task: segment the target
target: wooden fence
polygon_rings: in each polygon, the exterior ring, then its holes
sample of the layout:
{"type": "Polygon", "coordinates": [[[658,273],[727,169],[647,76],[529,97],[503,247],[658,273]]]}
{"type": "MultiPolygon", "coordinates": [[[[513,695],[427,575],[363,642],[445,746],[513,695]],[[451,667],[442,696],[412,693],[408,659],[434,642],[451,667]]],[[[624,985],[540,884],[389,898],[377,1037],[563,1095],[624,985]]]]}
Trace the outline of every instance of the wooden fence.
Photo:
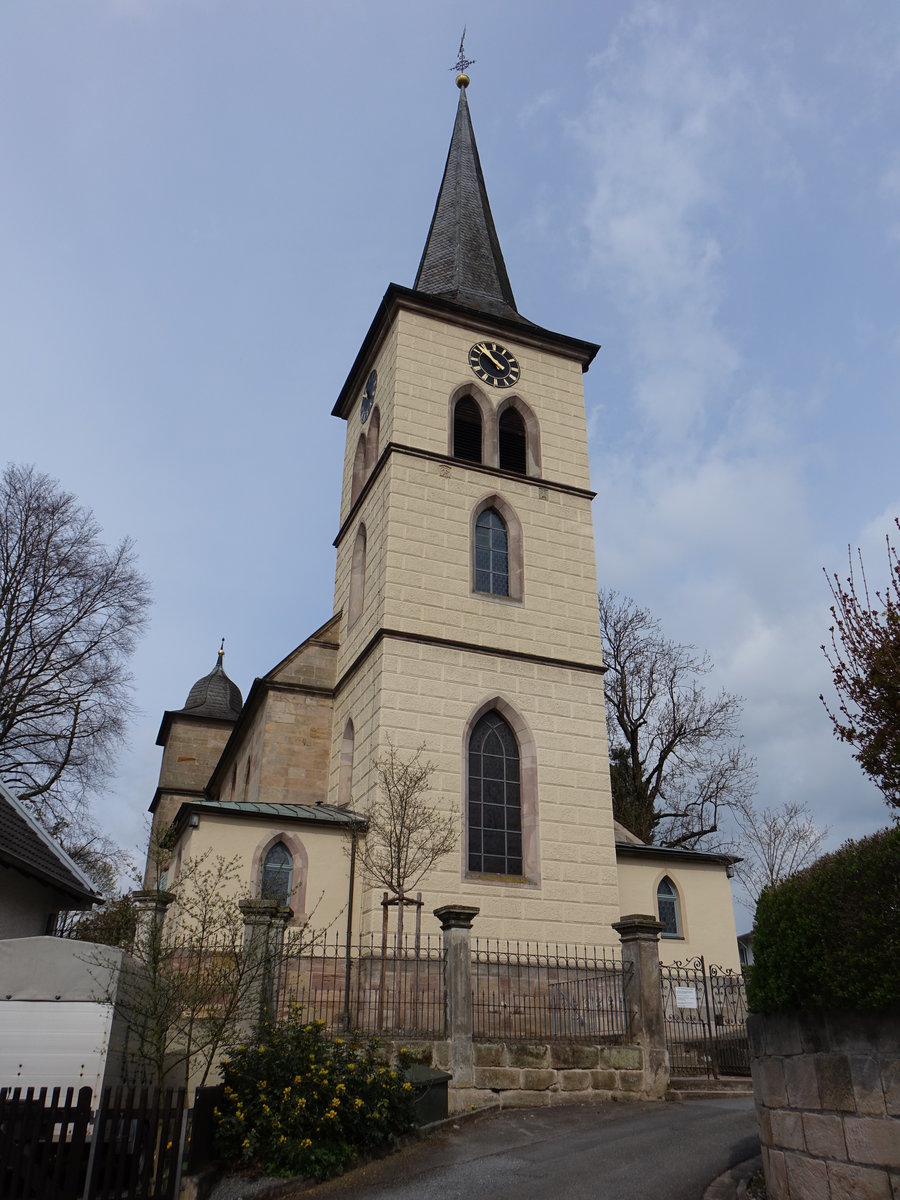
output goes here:
{"type": "Polygon", "coordinates": [[[91,1110],[91,1088],[82,1087],[75,1098],[70,1087],[61,1099],[61,1089],[0,1089],[0,1200],[174,1200],[179,1183],[184,1124],[184,1091],[167,1090],[163,1095],[148,1089],[106,1089],[96,1114],[91,1110]]]}

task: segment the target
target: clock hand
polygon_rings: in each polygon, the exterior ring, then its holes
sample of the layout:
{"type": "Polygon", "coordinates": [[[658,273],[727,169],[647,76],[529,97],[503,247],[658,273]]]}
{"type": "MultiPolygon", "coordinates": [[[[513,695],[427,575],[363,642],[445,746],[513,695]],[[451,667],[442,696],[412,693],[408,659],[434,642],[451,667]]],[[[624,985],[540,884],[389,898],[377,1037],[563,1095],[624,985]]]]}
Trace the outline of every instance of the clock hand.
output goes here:
{"type": "Polygon", "coordinates": [[[486,346],[482,343],[479,347],[479,352],[490,359],[490,360],[498,370],[502,371],[505,364],[500,361],[488,350],[486,346]]]}

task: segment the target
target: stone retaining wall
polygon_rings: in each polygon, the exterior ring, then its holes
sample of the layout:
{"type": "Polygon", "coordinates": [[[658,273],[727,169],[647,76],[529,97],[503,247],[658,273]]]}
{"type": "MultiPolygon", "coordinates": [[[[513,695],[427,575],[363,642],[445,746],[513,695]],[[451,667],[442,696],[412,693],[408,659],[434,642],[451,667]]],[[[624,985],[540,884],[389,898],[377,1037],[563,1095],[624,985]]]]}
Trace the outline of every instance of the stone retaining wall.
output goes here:
{"type": "MultiPolygon", "coordinates": [[[[449,1091],[450,1112],[456,1112],[498,1103],[503,1107],[538,1107],[561,1103],[618,1098],[660,1098],[652,1082],[645,1075],[642,1049],[637,1046],[603,1046],[569,1042],[535,1043],[474,1042],[474,1085],[459,1087],[451,1083],[449,1091]]],[[[382,1044],[385,1057],[395,1062],[402,1043],[408,1061],[451,1070],[449,1041],[408,1041],[382,1044]]]]}
{"type": "Polygon", "coordinates": [[[751,1015],[748,1025],[753,1083],[767,1186],[771,1200],[900,1200],[900,1013],[863,1014],[833,1012],[751,1015]]]}

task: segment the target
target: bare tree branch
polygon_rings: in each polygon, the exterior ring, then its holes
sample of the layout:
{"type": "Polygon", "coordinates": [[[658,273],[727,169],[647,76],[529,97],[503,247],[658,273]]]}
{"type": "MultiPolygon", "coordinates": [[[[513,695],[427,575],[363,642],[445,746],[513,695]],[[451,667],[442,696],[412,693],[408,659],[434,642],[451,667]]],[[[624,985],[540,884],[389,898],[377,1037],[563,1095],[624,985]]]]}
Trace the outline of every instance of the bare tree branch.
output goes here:
{"type": "Polygon", "coordinates": [[[756,779],[753,761],[746,754],[740,736],[741,698],[723,690],[709,697],[701,680],[713,667],[707,655],[664,638],[657,619],[629,598],[609,589],[599,594],[600,619],[607,673],[604,679],[607,708],[607,729],[611,753],[614,808],[616,818],[644,841],[693,848],[717,832],[721,809],[746,803],[754,791],[756,779]]]}
{"type": "Polygon", "coordinates": [[[436,765],[429,761],[421,761],[425,746],[420,746],[411,758],[403,758],[390,741],[387,753],[375,763],[379,794],[366,811],[368,830],[358,849],[361,865],[370,878],[384,886],[393,895],[402,897],[414,888],[432,866],[456,847],[457,837],[454,819],[425,800],[436,765]]]}
{"type": "Polygon", "coordinates": [[[748,804],[735,806],[732,815],[739,833],[731,849],[742,858],[735,865],[735,873],[745,893],[754,906],[764,888],[781,882],[812,864],[821,852],[828,830],[817,826],[807,805],[797,802],[787,801],[777,808],[767,808],[759,812],[748,804]]]}
{"type": "Polygon", "coordinates": [[[111,549],[101,544],[101,530],[92,514],[48,477],[28,467],[8,465],[0,478],[0,774],[13,791],[30,804],[43,824],[65,842],[76,844],[86,831],[88,794],[107,776],[131,711],[131,680],[126,663],[146,625],[149,596],[147,581],[138,573],[132,544],[127,538],[111,549]]]}

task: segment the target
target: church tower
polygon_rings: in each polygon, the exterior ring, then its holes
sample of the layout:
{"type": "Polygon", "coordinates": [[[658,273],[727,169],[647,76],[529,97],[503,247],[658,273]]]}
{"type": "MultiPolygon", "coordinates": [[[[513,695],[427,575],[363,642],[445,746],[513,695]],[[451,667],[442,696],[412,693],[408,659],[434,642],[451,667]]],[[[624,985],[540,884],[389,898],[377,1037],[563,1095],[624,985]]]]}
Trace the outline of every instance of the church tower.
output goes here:
{"type": "MultiPolygon", "coordinates": [[[[605,722],[583,378],[599,347],[543,328],[519,315],[494,226],[467,103],[468,76],[460,73],[458,110],[432,221],[413,288],[389,285],[332,412],[347,425],[335,588],[335,613],[341,614],[329,790],[330,803],[360,809],[376,798],[375,763],[391,743],[406,757],[424,745],[423,756],[435,763],[430,798],[458,821],[459,847],[420,883],[427,907],[454,902],[479,906],[478,934],[531,941],[611,943],[619,909],[605,722]]],[[[361,931],[380,928],[380,890],[363,884],[361,931]]]]}

